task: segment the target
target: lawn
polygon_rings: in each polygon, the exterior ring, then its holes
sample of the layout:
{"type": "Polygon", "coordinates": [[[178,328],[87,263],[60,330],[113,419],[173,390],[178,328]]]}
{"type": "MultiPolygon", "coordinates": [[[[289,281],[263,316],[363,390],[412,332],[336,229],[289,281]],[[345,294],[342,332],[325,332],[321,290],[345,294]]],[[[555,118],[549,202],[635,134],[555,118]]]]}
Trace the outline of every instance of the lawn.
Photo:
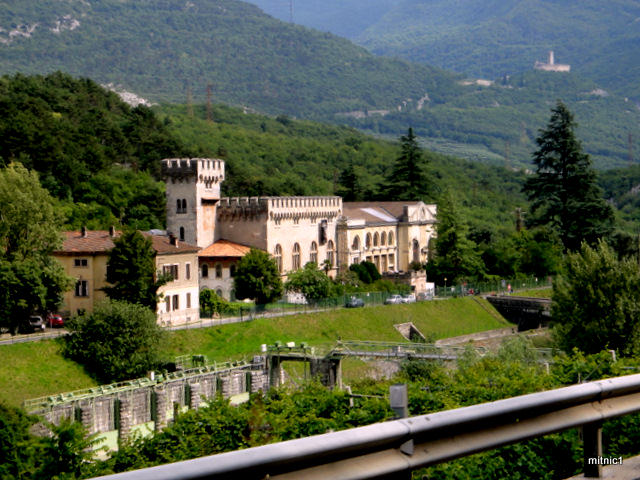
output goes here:
{"type": "Polygon", "coordinates": [[[503,327],[509,324],[490,313],[496,311],[483,299],[456,298],[410,304],[378,306],[354,309],[341,309],[319,313],[255,320],[249,323],[234,324],[204,329],[176,331],[172,335],[168,352],[174,356],[184,354],[206,354],[210,360],[221,361],[243,357],[249,357],[259,351],[261,344],[272,344],[276,342],[306,342],[311,345],[332,345],[338,340],[368,340],[401,342],[405,340],[392,325],[411,321],[429,340],[433,340],[503,327]]]}
{"type": "MultiPolygon", "coordinates": [[[[180,355],[205,354],[212,361],[223,361],[248,358],[259,352],[261,343],[272,344],[279,340],[283,342],[306,342],[313,346],[332,345],[338,340],[406,341],[392,325],[400,323],[411,322],[430,340],[504,327],[508,325],[485,300],[467,297],[399,305],[378,306],[353,309],[344,309],[312,314],[303,314],[207,328],[171,332],[165,354],[168,360],[180,355]]],[[[26,399],[85,388],[96,385],[80,366],[62,357],[57,339],[30,343],[0,346],[0,401],[18,406],[26,399]]]]}
{"type": "Polygon", "coordinates": [[[63,357],[60,352],[60,340],[45,340],[39,341],[0,346],[0,402],[4,402],[18,407],[25,399],[39,397],[61,392],[77,390],[97,385],[97,383],[86,374],[81,366],[63,357]]]}

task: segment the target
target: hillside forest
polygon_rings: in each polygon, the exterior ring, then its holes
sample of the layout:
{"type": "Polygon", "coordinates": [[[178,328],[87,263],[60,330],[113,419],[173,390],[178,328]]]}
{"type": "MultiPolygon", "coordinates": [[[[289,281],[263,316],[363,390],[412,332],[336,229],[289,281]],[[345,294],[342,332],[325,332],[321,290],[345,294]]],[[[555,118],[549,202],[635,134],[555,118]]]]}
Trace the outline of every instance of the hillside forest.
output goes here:
{"type": "MultiPolygon", "coordinates": [[[[235,0],[192,0],[186,5],[181,0],[164,0],[160,2],[105,0],[98,2],[70,1],[12,2],[0,11],[0,74],[46,74],[60,70],[142,96],[152,102],[203,104],[207,99],[259,113],[345,124],[394,141],[411,125],[429,150],[503,166],[529,167],[536,134],[556,100],[561,99],[578,116],[579,135],[598,168],[624,167],[637,160],[629,157],[629,137],[636,141],[640,112],[634,102],[636,35],[632,29],[625,37],[611,17],[633,18],[637,8],[628,0],[614,2],[604,15],[594,0],[568,8],[570,2],[520,1],[505,6],[489,2],[460,2],[452,16],[447,2],[432,0],[426,3],[409,0],[386,2],[330,2],[321,6],[336,13],[351,8],[365,31],[372,31],[368,48],[392,57],[381,56],[332,34],[277,20],[253,5],[235,0]],[[591,47],[601,52],[600,65],[589,70],[603,73],[599,77],[577,67],[567,74],[533,71],[533,61],[545,58],[553,46],[550,31],[573,41],[578,59],[591,47]],[[424,32],[443,32],[456,32],[442,39],[447,49],[426,48],[455,62],[456,74],[419,62],[438,60],[421,56],[424,32]],[[516,30],[513,45],[531,45],[515,56],[498,48],[511,28],[516,30]],[[372,45],[373,40],[411,48],[410,61],[397,58],[405,53],[372,45]],[[621,39],[613,46],[600,40],[602,33],[621,39]],[[625,88],[616,88],[611,79],[629,79],[625,88]],[[543,38],[536,38],[532,45],[530,31],[540,31],[543,38]],[[480,21],[479,31],[469,28],[468,21],[480,21]],[[505,65],[510,58],[517,58],[518,65],[505,65]],[[477,66],[482,63],[495,70],[488,72],[477,66]],[[589,25],[574,18],[589,18],[589,25]],[[478,74],[487,81],[477,84],[478,74]]],[[[557,46],[557,59],[576,64],[568,49],[557,46]]],[[[314,2],[298,5],[301,16],[314,2]]],[[[355,15],[342,15],[336,26],[355,15]]],[[[323,12],[312,13],[321,20],[323,12]]]]}

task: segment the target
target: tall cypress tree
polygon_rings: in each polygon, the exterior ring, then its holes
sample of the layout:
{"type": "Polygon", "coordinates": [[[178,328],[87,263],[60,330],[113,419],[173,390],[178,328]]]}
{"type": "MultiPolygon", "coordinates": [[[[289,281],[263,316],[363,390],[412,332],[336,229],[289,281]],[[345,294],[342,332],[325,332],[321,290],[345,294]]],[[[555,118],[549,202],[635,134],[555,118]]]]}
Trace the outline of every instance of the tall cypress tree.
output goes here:
{"type": "Polygon", "coordinates": [[[429,190],[429,186],[427,176],[424,171],[425,162],[422,152],[412,128],[410,127],[406,135],[401,136],[401,154],[397,159],[393,168],[385,180],[385,184],[380,187],[381,196],[388,200],[418,200],[426,197],[429,190]]]}
{"type": "Polygon", "coordinates": [[[583,150],[574,133],[575,125],[573,114],[559,100],[553,111],[546,129],[541,130],[536,142],[539,149],[532,155],[537,172],[525,182],[524,191],[531,202],[531,214],[527,221],[529,226],[546,225],[553,229],[559,236],[566,250],[574,251],[578,249],[582,241],[592,244],[599,238],[609,234],[613,227],[613,210],[605,201],[601,190],[596,183],[596,174],[592,167],[590,157],[583,150]]]}

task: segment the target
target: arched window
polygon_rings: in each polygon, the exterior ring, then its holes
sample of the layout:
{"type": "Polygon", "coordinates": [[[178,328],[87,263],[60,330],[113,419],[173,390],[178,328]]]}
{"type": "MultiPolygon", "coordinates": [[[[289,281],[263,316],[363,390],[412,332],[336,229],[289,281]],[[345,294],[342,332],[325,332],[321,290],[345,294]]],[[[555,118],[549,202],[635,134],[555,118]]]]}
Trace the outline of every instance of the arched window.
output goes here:
{"type": "Polygon", "coordinates": [[[310,262],[318,263],[318,255],[317,244],[314,240],[311,244],[310,253],[310,262]]]}
{"type": "Polygon", "coordinates": [[[223,293],[221,289],[219,289],[219,288],[215,290],[216,295],[219,295],[217,296],[222,297],[223,293]]]}
{"type": "Polygon", "coordinates": [[[380,239],[380,242],[381,246],[385,246],[387,241],[386,232],[382,232],[380,239]]]}
{"type": "Polygon", "coordinates": [[[180,227],[179,232],[179,237],[180,241],[184,241],[185,239],[185,231],[184,227],[180,227]]]}
{"type": "Polygon", "coordinates": [[[181,202],[180,198],[179,200],[178,198],[176,201],[176,213],[182,213],[181,202]]]}
{"type": "Polygon", "coordinates": [[[368,249],[371,247],[372,239],[371,234],[369,233],[367,233],[365,241],[365,248],[368,249]]]}
{"type": "Polygon", "coordinates": [[[359,236],[355,236],[352,243],[352,250],[356,251],[360,250],[360,241],[359,236]]]}
{"type": "Polygon", "coordinates": [[[332,240],[329,240],[327,244],[327,259],[331,267],[333,268],[335,264],[335,255],[334,244],[332,240]]]}
{"type": "Polygon", "coordinates": [[[203,264],[201,268],[202,276],[204,278],[208,278],[208,272],[209,268],[207,264],[203,264]]]}
{"type": "Polygon", "coordinates": [[[298,243],[295,243],[293,247],[292,258],[292,270],[296,270],[300,269],[300,247],[298,243]]]}
{"type": "Polygon", "coordinates": [[[394,244],[394,235],[392,231],[390,231],[388,235],[388,244],[389,246],[393,246],[394,244]]]}
{"type": "Polygon", "coordinates": [[[236,265],[234,264],[232,264],[229,269],[230,273],[230,277],[234,277],[236,272],[236,265]]]}
{"type": "Polygon", "coordinates": [[[379,245],[379,236],[378,232],[375,232],[373,238],[373,246],[376,247],[379,245]]]}
{"type": "Polygon", "coordinates": [[[219,263],[218,262],[215,266],[215,278],[220,279],[218,278],[222,278],[222,265],[219,263]]]}
{"type": "Polygon", "coordinates": [[[278,270],[281,274],[283,272],[282,259],[282,248],[280,244],[277,244],[274,250],[274,255],[278,270]]]}
{"type": "Polygon", "coordinates": [[[412,243],[412,254],[413,262],[420,262],[420,254],[419,243],[415,238],[412,243]]]}
{"type": "Polygon", "coordinates": [[[187,203],[186,199],[182,199],[182,213],[186,213],[187,209],[187,203]]]}

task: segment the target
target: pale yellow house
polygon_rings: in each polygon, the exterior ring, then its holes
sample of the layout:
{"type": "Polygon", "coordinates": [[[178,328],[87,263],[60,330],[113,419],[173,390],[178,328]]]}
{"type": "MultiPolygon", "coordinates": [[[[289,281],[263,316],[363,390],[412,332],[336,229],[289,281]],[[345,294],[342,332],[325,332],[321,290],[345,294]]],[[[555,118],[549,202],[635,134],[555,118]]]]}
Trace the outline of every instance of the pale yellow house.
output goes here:
{"type": "MultiPolygon", "coordinates": [[[[102,288],[108,285],[106,279],[108,255],[114,245],[113,240],[121,234],[113,228],[109,230],[85,230],[64,232],[63,247],[52,254],[63,266],[65,273],[76,280],[73,289],[65,293],[60,311],[65,316],[74,315],[81,311],[92,311],[96,302],[107,298],[102,288]]],[[[155,259],[157,272],[170,273],[174,279],[161,287],[158,292],[161,299],[158,303],[158,322],[164,324],[175,324],[195,321],[199,320],[198,279],[198,247],[181,242],[174,237],[143,232],[145,236],[151,239],[156,255],[155,259]]]]}

